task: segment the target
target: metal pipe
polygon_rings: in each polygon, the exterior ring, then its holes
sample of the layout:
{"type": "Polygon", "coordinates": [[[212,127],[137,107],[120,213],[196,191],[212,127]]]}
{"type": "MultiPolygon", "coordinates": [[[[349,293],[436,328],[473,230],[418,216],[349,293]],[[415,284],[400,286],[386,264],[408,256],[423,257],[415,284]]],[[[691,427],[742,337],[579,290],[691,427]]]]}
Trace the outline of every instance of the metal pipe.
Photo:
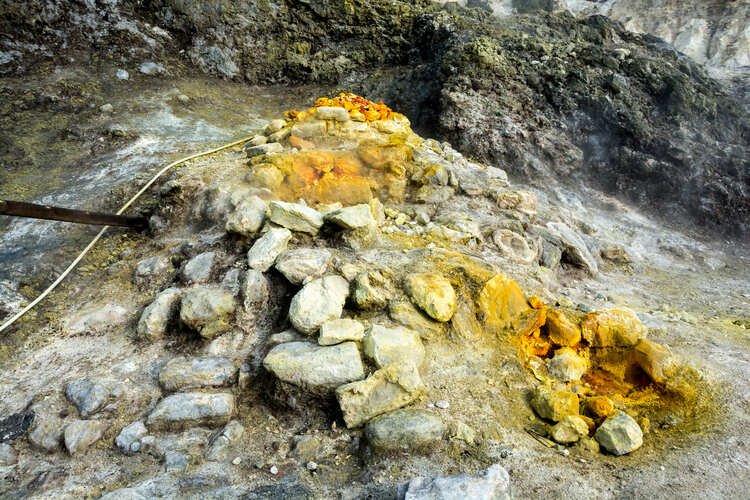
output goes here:
{"type": "Polygon", "coordinates": [[[147,219],[140,217],[116,215],[70,209],[8,200],[0,200],[0,215],[16,216],[23,217],[70,222],[82,224],[103,225],[124,227],[143,228],[147,227],[148,223],[147,219]]]}

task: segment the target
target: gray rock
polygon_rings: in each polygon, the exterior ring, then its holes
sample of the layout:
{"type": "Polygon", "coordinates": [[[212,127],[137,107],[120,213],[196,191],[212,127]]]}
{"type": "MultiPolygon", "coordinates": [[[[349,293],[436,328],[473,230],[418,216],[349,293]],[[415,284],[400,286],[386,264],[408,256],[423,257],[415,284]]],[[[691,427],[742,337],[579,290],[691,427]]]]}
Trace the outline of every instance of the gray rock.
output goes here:
{"type": "Polygon", "coordinates": [[[326,271],[331,260],[332,256],[330,251],[323,249],[300,248],[287,251],[281,254],[276,260],[275,267],[280,272],[292,283],[297,284],[301,284],[307,280],[322,276],[326,271]]]}
{"type": "Polygon", "coordinates": [[[565,382],[576,381],[580,379],[588,368],[588,364],[585,359],[578,355],[574,349],[564,347],[555,351],[554,357],[547,361],[548,370],[550,375],[558,380],[565,382]]]}
{"type": "Polygon", "coordinates": [[[167,451],[164,456],[165,468],[167,472],[184,472],[187,468],[189,461],[190,457],[183,453],[175,451],[167,451]]]}
{"type": "Polygon", "coordinates": [[[343,122],[350,120],[350,116],[348,112],[345,108],[341,107],[334,107],[322,106],[315,109],[315,117],[320,120],[329,120],[327,119],[343,122]]]}
{"type": "Polygon", "coordinates": [[[244,236],[251,236],[257,233],[261,228],[266,218],[266,214],[267,203],[257,196],[252,196],[242,200],[236,207],[234,211],[229,217],[225,226],[226,231],[240,234],[244,236]]]}
{"type": "Polygon", "coordinates": [[[204,252],[194,257],[187,262],[182,270],[181,274],[184,281],[188,283],[198,283],[207,281],[211,276],[216,259],[216,252],[204,252]]]}
{"type": "Polygon", "coordinates": [[[422,397],[426,389],[416,367],[409,363],[395,363],[375,372],[366,379],[361,381],[353,382],[340,386],[336,390],[336,396],[342,411],[344,420],[348,428],[358,427],[375,417],[402,407],[422,397]]]}
{"type": "Polygon", "coordinates": [[[64,433],[64,440],[66,448],[71,455],[77,455],[83,452],[102,437],[109,426],[106,422],[95,420],[75,420],[65,426],[64,433]]]}
{"type": "Polygon", "coordinates": [[[235,300],[231,295],[223,291],[204,288],[194,288],[184,295],[181,302],[180,319],[185,325],[199,332],[202,337],[213,338],[221,332],[229,328],[229,321],[235,309],[235,300]]]}
{"type": "Polygon", "coordinates": [[[149,62],[151,61],[142,63],[139,67],[139,71],[143,74],[151,76],[166,73],[165,67],[161,63],[149,62]]]}
{"type": "Polygon", "coordinates": [[[277,142],[269,142],[271,143],[266,143],[248,147],[245,148],[245,152],[249,158],[266,154],[273,153],[279,153],[284,150],[283,146],[277,142]]]}
{"type": "Polygon", "coordinates": [[[277,345],[290,342],[295,342],[306,341],[308,339],[295,330],[290,329],[281,332],[270,335],[266,343],[268,346],[273,347],[277,345]]]}
{"type": "Polygon", "coordinates": [[[328,222],[332,223],[342,228],[351,230],[352,229],[370,228],[375,226],[375,220],[372,215],[370,206],[366,204],[360,204],[334,210],[326,213],[324,219],[328,222]]]}
{"type": "Polygon", "coordinates": [[[56,417],[41,414],[37,413],[32,431],[28,435],[29,442],[37,448],[50,452],[54,452],[58,450],[63,436],[63,421],[56,417]]]}
{"type": "Polygon", "coordinates": [[[352,297],[354,302],[360,309],[369,310],[378,310],[382,309],[387,305],[392,293],[392,283],[381,271],[365,271],[356,276],[352,285],[352,297]]]}
{"type": "Polygon", "coordinates": [[[168,288],[158,294],[153,302],[145,308],[137,325],[136,331],[139,338],[146,339],[153,341],[163,336],[166,331],[171,319],[176,317],[182,291],[176,288],[168,288]]]}
{"type": "Polygon", "coordinates": [[[10,466],[16,464],[18,456],[14,448],[10,445],[6,443],[0,443],[0,467],[6,466],[10,466]]]}
{"type": "Polygon", "coordinates": [[[388,328],[378,325],[373,325],[366,334],[363,344],[365,353],[380,368],[395,363],[408,362],[418,367],[422,364],[425,354],[424,347],[418,333],[403,327],[388,328]]]}
{"type": "Polygon", "coordinates": [[[277,201],[273,201],[269,204],[268,215],[271,221],[281,226],[294,231],[304,232],[315,235],[323,224],[323,217],[321,213],[310,207],[299,204],[277,201]]]}
{"type": "Polygon", "coordinates": [[[237,268],[233,268],[228,271],[223,278],[221,283],[221,287],[225,289],[231,293],[235,297],[239,295],[241,287],[241,270],[237,268]]]}
{"type": "Polygon", "coordinates": [[[643,443],[643,434],[641,429],[637,422],[631,417],[625,413],[621,411],[606,419],[597,430],[594,436],[596,440],[604,449],[613,454],[619,456],[629,453],[641,447],[643,443]]]}
{"type": "Polygon", "coordinates": [[[245,310],[250,311],[260,307],[265,307],[270,299],[270,294],[271,290],[268,278],[261,272],[255,269],[251,269],[246,272],[242,287],[242,294],[243,306],[245,310]]]}
{"type": "Polygon", "coordinates": [[[525,238],[517,233],[507,229],[498,229],[493,233],[492,237],[501,254],[515,262],[526,265],[532,264],[537,258],[537,250],[531,248],[525,238]]]}
{"type": "Polygon", "coordinates": [[[134,276],[134,281],[137,283],[142,283],[159,276],[166,274],[173,269],[171,262],[166,256],[155,256],[142,260],[137,264],[134,276]]]}
{"type": "Polygon", "coordinates": [[[97,412],[107,401],[111,393],[111,389],[102,384],[93,382],[87,379],[82,379],[70,383],[66,386],[65,393],[67,398],[72,404],[76,406],[81,417],[85,418],[97,412]]]}
{"type": "Polygon", "coordinates": [[[120,80],[128,80],[129,78],[129,72],[123,69],[118,69],[116,72],[116,77],[120,80]]]}
{"type": "Polygon", "coordinates": [[[219,357],[201,358],[189,358],[179,357],[171,360],[163,367],[159,375],[159,383],[165,390],[174,391],[188,388],[211,387],[221,387],[229,384],[237,373],[238,369],[233,360],[219,357]]]}
{"type": "Polygon", "coordinates": [[[116,438],[115,441],[116,446],[126,455],[130,455],[138,451],[142,448],[140,440],[148,434],[148,431],[143,422],[139,420],[134,422],[123,428],[116,438]]]}
{"type": "Polygon", "coordinates": [[[318,343],[323,346],[334,345],[347,341],[351,341],[360,342],[364,337],[365,328],[360,322],[352,319],[335,319],[323,323],[320,328],[319,333],[318,343]]]}
{"type": "Polygon", "coordinates": [[[508,473],[500,464],[494,464],[487,469],[475,475],[461,474],[438,476],[432,478],[422,477],[415,478],[399,487],[397,496],[398,500],[459,500],[463,499],[480,500],[512,500],[513,496],[510,484],[510,478],[508,473]]]}
{"type": "Polygon", "coordinates": [[[170,395],[160,401],[147,418],[146,425],[159,428],[180,427],[203,425],[222,425],[228,422],[234,414],[236,409],[234,396],[230,393],[216,393],[189,392],[170,395]]]}
{"type": "Polygon", "coordinates": [[[143,494],[135,488],[121,488],[113,491],[101,496],[99,500],[148,500],[148,497],[143,494]]]}
{"type": "Polygon", "coordinates": [[[349,382],[363,379],[365,375],[364,367],[356,344],[349,342],[333,346],[323,347],[307,342],[293,342],[278,345],[271,350],[263,361],[263,366],[282,381],[301,387],[313,393],[330,393],[337,387],[349,382]]]}
{"type": "Polygon", "coordinates": [[[570,262],[584,269],[594,276],[598,273],[598,265],[594,257],[589,250],[582,238],[569,227],[563,223],[551,222],[546,225],[562,242],[564,246],[564,253],[570,262]]]}
{"type": "Polygon", "coordinates": [[[349,292],[349,284],[341,276],[328,276],[311,281],[305,285],[292,299],[289,311],[289,318],[292,324],[298,331],[309,334],[315,333],[324,322],[341,317],[345,302],[349,292]]]}
{"type": "Polygon", "coordinates": [[[274,263],[276,259],[282,252],[286,250],[288,243],[293,234],[286,228],[272,228],[262,236],[254,242],[247,255],[249,266],[253,269],[264,272],[268,270],[274,263]]]}
{"type": "Polygon", "coordinates": [[[550,436],[556,443],[567,444],[577,442],[580,438],[588,436],[589,428],[585,420],[579,416],[573,415],[567,415],[560,422],[553,426],[550,432],[550,436]]]}
{"type": "Polygon", "coordinates": [[[238,421],[234,420],[226,425],[224,429],[213,438],[205,452],[205,459],[212,461],[224,461],[228,458],[232,445],[236,443],[242,436],[244,432],[244,427],[238,421]]]}
{"type": "Polygon", "coordinates": [[[365,431],[368,441],[374,448],[385,451],[398,450],[423,449],[441,440],[446,432],[446,426],[440,417],[424,410],[410,409],[402,409],[383,415],[372,420],[367,425],[365,431]]]}

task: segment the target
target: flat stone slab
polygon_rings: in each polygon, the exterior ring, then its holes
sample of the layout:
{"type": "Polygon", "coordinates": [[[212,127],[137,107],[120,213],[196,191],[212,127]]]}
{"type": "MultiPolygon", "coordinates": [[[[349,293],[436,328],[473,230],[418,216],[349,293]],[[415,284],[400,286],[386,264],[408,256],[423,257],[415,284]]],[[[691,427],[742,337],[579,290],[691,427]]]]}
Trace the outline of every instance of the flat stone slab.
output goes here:
{"type": "Polygon", "coordinates": [[[445,424],[439,416],[425,410],[411,409],[401,409],[375,418],[366,425],[366,435],[369,443],[376,449],[388,451],[417,449],[423,449],[441,440],[444,436],[447,429],[445,424]]]}
{"type": "Polygon", "coordinates": [[[274,223],[293,231],[303,232],[315,235],[323,224],[324,221],[321,213],[314,209],[305,205],[277,201],[273,201],[269,204],[268,213],[269,219],[274,223]]]}
{"type": "Polygon", "coordinates": [[[334,319],[322,324],[319,331],[318,344],[324,346],[333,345],[348,341],[358,342],[363,340],[365,328],[359,321],[344,318],[342,319],[334,319]]]}
{"type": "Polygon", "coordinates": [[[203,387],[218,387],[228,385],[239,370],[232,359],[221,357],[193,358],[189,359],[181,357],[170,360],[162,369],[159,375],[159,383],[164,389],[172,391],[188,388],[203,387]]]}
{"type": "Polygon", "coordinates": [[[422,364],[425,356],[425,350],[419,335],[415,331],[402,327],[387,328],[380,325],[373,325],[367,332],[363,344],[365,354],[374,361],[379,368],[395,363],[408,362],[418,367],[422,364]]]}
{"type": "Polygon", "coordinates": [[[417,477],[404,484],[399,486],[397,500],[512,500],[513,496],[508,472],[499,464],[494,464],[487,469],[475,475],[463,474],[446,475],[429,478],[425,477],[417,477]]]}
{"type": "Polygon", "coordinates": [[[160,401],[145,421],[147,426],[154,426],[158,428],[181,427],[204,425],[225,425],[235,413],[236,408],[234,396],[230,393],[217,393],[188,392],[170,395],[160,401]]]}
{"type": "Polygon", "coordinates": [[[315,393],[329,393],[343,384],[365,378],[365,371],[358,348],[352,341],[333,346],[321,346],[308,342],[290,342],[278,345],[271,350],[263,361],[263,366],[281,380],[306,389],[315,393]]]}

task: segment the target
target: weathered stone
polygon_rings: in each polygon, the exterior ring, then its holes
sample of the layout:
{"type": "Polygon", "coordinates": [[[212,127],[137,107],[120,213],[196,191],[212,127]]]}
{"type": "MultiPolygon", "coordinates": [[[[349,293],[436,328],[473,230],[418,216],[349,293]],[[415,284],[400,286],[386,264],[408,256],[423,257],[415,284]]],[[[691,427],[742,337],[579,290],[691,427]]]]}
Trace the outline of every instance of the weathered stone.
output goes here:
{"type": "Polygon", "coordinates": [[[531,401],[531,405],[540,417],[557,422],[561,421],[567,415],[579,415],[579,399],[577,394],[563,390],[556,390],[541,386],[535,392],[531,401]]]}
{"type": "Polygon", "coordinates": [[[216,258],[216,252],[204,252],[194,257],[187,262],[183,268],[181,274],[184,281],[188,283],[199,283],[208,281],[212,273],[216,258]]]}
{"type": "Polygon", "coordinates": [[[269,204],[268,213],[269,219],[274,223],[293,231],[303,232],[315,235],[323,224],[323,217],[321,213],[314,209],[305,205],[277,201],[273,201],[269,204]]]}
{"type": "Polygon", "coordinates": [[[507,229],[499,229],[493,233],[493,240],[500,251],[504,256],[518,263],[528,265],[533,263],[537,257],[537,251],[531,248],[525,238],[518,234],[507,229]]]}
{"type": "Polygon", "coordinates": [[[631,452],[639,448],[643,442],[643,434],[641,428],[635,420],[624,412],[619,412],[614,415],[606,419],[597,430],[594,437],[601,446],[609,452],[617,456],[623,455],[631,452]]]}
{"type": "Polygon", "coordinates": [[[295,440],[294,453],[301,461],[305,463],[315,459],[320,459],[325,452],[325,443],[321,435],[304,435],[302,436],[295,436],[295,440]]]}
{"type": "Polygon", "coordinates": [[[422,397],[426,389],[416,367],[409,363],[396,363],[376,371],[365,380],[349,383],[336,388],[336,396],[342,411],[344,420],[348,428],[358,427],[373,418],[384,413],[400,408],[422,397]]]}
{"type": "Polygon", "coordinates": [[[579,416],[571,415],[566,415],[560,422],[553,426],[550,432],[550,437],[559,444],[568,444],[578,441],[580,438],[588,435],[588,426],[584,419],[579,416]]]}
{"type": "Polygon", "coordinates": [[[271,121],[263,128],[262,133],[267,136],[276,132],[282,129],[286,125],[286,121],[282,119],[275,119],[271,121]]]}
{"type": "Polygon", "coordinates": [[[242,436],[245,429],[238,421],[234,420],[226,425],[222,431],[213,438],[205,452],[205,459],[212,461],[224,461],[228,458],[232,445],[236,443],[242,436]]]}
{"type": "Polygon", "coordinates": [[[297,284],[301,284],[309,279],[322,276],[326,271],[331,260],[332,255],[330,251],[323,249],[300,248],[287,251],[281,254],[276,260],[275,268],[280,272],[292,283],[297,284]]]}
{"type": "Polygon", "coordinates": [[[358,342],[363,340],[365,328],[360,322],[352,319],[335,319],[323,323],[320,328],[319,333],[318,343],[323,346],[334,345],[347,341],[353,341],[358,342]]]}
{"type": "Polygon", "coordinates": [[[342,228],[350,230],[353,229],[370,228],[375,226],[375,220],[372,215],[370,206],[366,204],[360,204],[352,206],[346,207],[331,211],[325,214],[324,219],[328,222],[332,223],[342,228]]]}
{"type": "Polygon", "coordinates": [[[322,106],[315,109],[315,117],[320,120],[328,120],[328,119],[342,122],[349,121],[350,117],[348,112],[345,108],[341,107],[334,107],[322,106]]]}
{"type": "Polygon", "coordinates": [[[137,325],[136,331],[139,338],[145,339],[153,341],[161,337],[165,334],[171,320],[176,317],[182,291],[176,288],[169,288],[159,293],[151,304],[145,308],[141,316],[137,325]]]}
{"type": "Polygon", "coordinates": [[[245,310],[250,311],[260,307],[266,307],[270,298],[271,288],[268,278],[261,272],[255,269],[251,269],[246,272],[242,285],[242,294],[243,306],[245,310]]]}
{"type": "Polygon", "coordinates": [[[64,433],[64,440],[66,448],[71,455],[77,455],[83,452],[102,437],[109,426],[106,422],[95,420],[75,420],[65,426],[64,433]]]}
{"type": "Polygon", "coordinates": [[[284,175],[278,168],[271,164],[261,164],[254,167],[251,173],[247,177],[248,182],[250,182],[260,187],[275,190],[284,182],[284,175]]]}
{"type": "Polygon", "coordinates": [[[415,304],[431,317],[436,320],[442,322],[449,321],[455,312],[457,305],[457,299],[455,291],[449,280],[439,273],[422,273],[409,276],[406,280],[406,290],[415,304]]]}
{"type": "Polygon", "coordinates": [[[315,333],[324,322],[341,317],[345,302],[349,292],[349,284],[341,276],[328,276],[311,281],[305,285],[292,299],[289,310],[289,318],[292,324],[298,331],[309,334],[315,333]]]}
{"type": "Polygon", "coordinates": [[[10,444],[4,443],[0,443],[0,467],[4,467],[13,465],[17,463],[18,456],[16,451],[10,444]]]}
{"type": "Polygon", "coordinates": [[[514,281],[502,275],[498,274],[486,283],[480,293],[478,303],[481,312],[484,316],[485,325],[490,328],[500,330],[510,327],[517,318],[530,309],[522,291],[514,281]]]}
{"type": "Polygon", "coordinates": [[[97,412],[107,401],[111,392],[109,388],[102,384],[96,383],[86,379],[82,379],[67,384],[65,391],[66,397],[72,404],[76,406],[81,417],[85,418],[97,412]]]}
{"type": "Polygon", "coordinates": [[[550,339],[557,345],[566,346],[573,346],[579,343],[581,339],[581,330],[574,318],[568,313],[562,310],[552,309],[547,309],[547,319],[546,323],[550,339]]]}
{"type": "Polygon", "coordinates": [[[509,473],[500,464],[494,464],[487,469],[475,475],[462,474],[438,476],[432,478],[418,477],[413,479],[399,487],[397,496],[398,500],[458,500],[462,499],[483,500],[513,500],[509,473]]]}
{"type": "Polygon", "coordinates": [[[636,315],[627,310],[613,309],[613,310],[588,314],[581,324],[583,338],[593,347],[632,347],[647,333],[647,329],[640,321],[636,315]]]}
{"type": "Polygon", "coordinates": [[[203,425],[219,425],[226,424],[235,412],[235,397],[230,393],[216,393],[188,392],[170,395],[160,401],[147,418],[146,425],[160,428],[179,427],[203,425]]]}
{"type": "Polygon", "coordinates": [[[664,383],[675,364],[675,360],[668,348],[645,339],[640,339],[633,351],[633,356],[635,361],[652,380],[657,383],[664,383]]]}
{"type": "Polygon", "coordinates": [[[295,330],[293,329],[287,330],[270,335],[266,343],[268,346],[273,347],[280,344],[292,342],[296,342],[307,341],[307,338],[295,330]]]}
{"type": "Polygon", "coordinates": [[[451,319],[451,325],[458,338],[466,340],[475,340],[481,337],[481,328],[477,319],[473,308],[467,300],[462,298],[458,302],[456,311],[451,319]]]}
{"type": "Polygon", "coordinates": [[[240,287],[241,270],[238,268],[231,268],[225,275],[221,282],[221,287],[231,293],[233,297],[237,297],[239,295],[241,286],[240,287]]]}
{"type": "Polygon", "coordinates": [[[343,384],[363,379],[365,375],[364,366],[358,349],[355,343],[349,342],[333,346],[322,347],[308,342],[292,342],[278,345],[271,350],[263,361],[263,366],[281,380],[303,388],[314,393],[330,393],[337,387],[343,384]]]}
{"type": "Polygon", "coordinates": [[[569,227],[563,223],[555,222],[551,222],[546,225],[556,236],[558,236],[565,246],[564,253],[570,262],[586,270],[592,275],[598,274],[598,266],[596,260],[589,250],[582,238],[569,227]]]}
{"type": "Polygon", "coordinates": [[[58,450],[63,436],[63,423],[61,419],[51,416],[41,415],[37,413],[33,428],[28,435],[29,442],[34,446],[48,452],[54,452],[58,450]]]}
{"type": "Polygon", "coordinates": [[[164,455],[164,460],[165,470],[168,472],[173,472],[180,473],[184,472],[187,468],[190,458],[187,454],[175,451],[167,451],[164,455]]]}
{"type": "Polygon", "coordinates": [[[103,332],[118,326],[124,325],[129,320],[129,312],[127,308],[112,304],[106,304],[86,309],[75,315],[66,322],[63,329],[66,334],[73,335],[77,335],[103,332]]]}
{"type": "Polygon", "coordinates": [[[327,134],[327,123],[323,120],[306,120],[302,122],[296,123],[292,126],[290,131],[292,135],[305,139],[313,139],[327,134]]]}
{"type": "Polygon", "coordinates": [[[272,228],[254,242],[247,255],[249,267],[262,272],[268,271],[280,254],[285,251],[293,234],[286,228],[272,228]]]}
{"type": "Polygon", "coordinates": [[[0,416],[0,442],[12,441],[19,438],[27,433],[29,429],[35,421],[36,413],[32,410],[25,411],[9,415],[0,416]]]}
{"type": "Polygon", "coordinates": [[[614,403],[607,396],[593,396],[595,397],[590,397],[585,400],[585,409],[587,410],[588,414],[596,418],[605,418],[614,414],[615,410],[614,403]]]}
{"type": "Polygon", "coordinates": [[[233,360],[226,358],[189,358],[179,357],[171,360],[163,367],[159,374],[159,383],[165,390],[174,391],[188,388],[211,387],[219,387],[228,385],[237,373],[238,369],[233,360]]]}
{"type": "Polygon", "coordinates": [[[101,496],[99,500],[147,500],[147,496],[143,495],[141,492],[134,488],[123,488],[114,490],[102,496],[101,496]]]}
{"type": "Polygon", "coordinates": [[[554,357],[547,361],[548,370],[550,375],[556,379],[564,382],[581,380],[580,379],[587,369],[587,361],[581,357],[572,348],[564,347],[555,351],[554,357]]]}
{"type": "Polygon", "coordinates": [[[395,321],[402,324],[407,327],[418,332],[422,337],[428,339],[440,336],[444,331],[443,323],[436,322],[424,314],[409,302],[391,302],[388,307],[390,317],[395,321]]]}
{"type": "Polygon", "coordinates": [[[266,143],[248,147],[245,148],[245,151],[248,157],[251,158],[262,155],[272,153],[278,153],[282,152],[284,148],[280,143],[276,142],[269,142],[271,143],[266,143]]]}
{"type": "Polygon", "coordinates": [[[424,360],[425,352],[424,347],[417,332],[402,327],[388,328],[378,325],[374,325],[368,330],[363,344],[365,354],[375,362],[378,367],[382,368],[391,364],[407,362],[419,367],[424,360]]]}
{"type": "Polygon", "coordinates": [[[631,260],[624,248],[618,244],[612,244],[600,250],[600,254],[602,258],[611,262],[622,265],[631,263],[631,260]]]}
{"type": "Polygon", "coordinates": [[[194,288],[184,295],[181,302],[180,319],[185,325],[197,331],[203,338],[212,338],[229,328],[229,322],[236,306],[234,298],[224,291],[204,288],[194,288]]]}
{"type": "Polygon", "coordinates": [[[446,426],[440,417],[424,410],[402,409],[378,417],[370,421],[367,425],[365,431],[368,441],[373,447],[379,450],[389,451],[396,450],[423,449],[434,444],[442,439],[446,431],[446,426]]]}
{"type": "Polygon", "coordinates": [[[380,271],[365,271],[356,276],[352,285],[352,298],[354,302],[360,309],[369,310],[376,310],[383,309],[387,304],[391,296],[391,291],[392,285],[389,279],[380,271]]]}
{"type": "Polygon", "coordinates": [[[134,422],[123,428],[116,438],[115,441],[116,446],[126,455],[130,455],[140,450],[141,449],[140,440],[148,434],[148,431],[143,422],[139,420],[134,422]]]}
{"type": "Polygon", "coordinates": [[[239,234],[245,236],[251,236],[257,233],[261,228],[266,217],[266,213],[267,203],[257,196],[252,196],[239,202],[234,211],[229,217],[225,226],[226,231],[239,234]]]}
{"type": "Polygon", "coordinates": [[[137,264],[134,276],[134,281],[137,283],[142,283],[159,276],[161,276],[167,273],[173,269],[171,262],[167,257],[161,256],[155,256],[142,260],[137,264]]]}

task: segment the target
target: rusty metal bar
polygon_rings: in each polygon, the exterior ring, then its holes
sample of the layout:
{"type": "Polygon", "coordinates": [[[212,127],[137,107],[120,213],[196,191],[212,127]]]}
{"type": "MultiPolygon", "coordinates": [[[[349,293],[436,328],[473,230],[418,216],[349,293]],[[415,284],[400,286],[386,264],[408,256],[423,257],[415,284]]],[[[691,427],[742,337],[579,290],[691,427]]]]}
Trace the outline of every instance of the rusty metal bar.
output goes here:
{"type": "Polygon", "coordinates": [[[124,216],[68,209],[22,202],[4,200],[0,200],[0,215],[14,216],[61,221],[85,224],[140,228],[147,228],[148,220],[142,217],[124,216]]]}

